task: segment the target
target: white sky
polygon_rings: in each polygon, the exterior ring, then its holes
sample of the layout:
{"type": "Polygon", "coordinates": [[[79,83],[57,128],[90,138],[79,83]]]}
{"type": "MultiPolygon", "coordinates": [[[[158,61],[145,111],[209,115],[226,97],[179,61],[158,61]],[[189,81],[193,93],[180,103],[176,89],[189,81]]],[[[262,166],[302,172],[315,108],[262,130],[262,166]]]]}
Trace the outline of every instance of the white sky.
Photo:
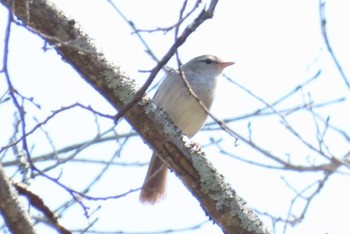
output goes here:
{"type": "MultiPolygon", "coordinates": [[[[225,73],[270,103],[315,74],[322,67],[322,77],[304,91],[304,96],[298,95],[285,104],[300,104],[309,91],[316,103],[344,97],[349,98],[349,93],[323,45],[320,29],[318,0],[303,1],[253,0],[244,1],[222,0],[218,5],[214,18],[200,27],[179,50],[183,62],[202,54],[214,54],[237,63],[227,69],[225,73]]],[[[114,110],[67,65],[52,51],[42,53],[43,41],[24,29],[15,27],[12,32],[10,58],[10,71],[15,87],[28,97],[33,96],[43,110],[30,109],[40,118],[45,118],[52,110],[77,102],[90,105],[102,112],[113,114],[114,110]]],[[[95,226],[118,231],[163,230],[186,227],[206,220],[203,210],[178,179],[171,173],[166,200],[155,206],[143,206],[138,203],[138,194],[132,194],[124,198],[103,203],[103,207],[94,215],[100,219],[95,226]]],[[[150,70],[155,64],[145,52],[136,36],[130,34],[131,29],[110,6],[107,1],[87,0],[57,0],[58,4],[82,24],[84,29],[90,33],[109,58],[117,64],[141,84],[147,77],[147,73],[141,73],[137,70],[150,70]]],[[[283,173],[250,166],[221,155],[213,147],[204,149],[208,157],[238,193],[247,201],[249,206],[286,218],[292,194],[279,177],[283,173]]],[[[346,176],[337,175],[332,177],[322,192],[312,203],[303,223],[287,230],[287,234],[314,233],[349,233],[348,218],[350,189],[346,189],[350,179],[346,176]]],[[[152,29],[173,24],[177,18],[182,1],[140,1],[115,1],[120,10],[141,29],[152,29]]],[[[345,72],[350,75],[348,62],[350,58],[349,7],[346,1],[334,0],[327,2],[326,9],[330,39],[345,72]]],[[[45,129],[51,133],[57,148],[94,136],[96,127],[92,116],[80,111],[72,111],[47,125],[45,129]]],[[[253,123],[256,130],[252,133],[257,141],[276,154],[291,152],[295,160],[303,161],[309,153],[280,128],[274,128],[276,120],[262,118],[253,123]]],[[[219,118],[238,116],[263,106],[247,94],[235,88],[223,79],[212,111],[219,118]]],[[[104,176],[104,181],[93,189],[98,194],[118,194],[141,186],[147,168],[117,168],[104,176]]],[[[84,165],[74,164],[65,167],[62,181],[75,186],[81,186],[96,174],[97,168],[84,165]]],[[[160,32],[142,34],[156,55],[161,58],[173,43],[173,33],[164,35],[160,32]]],[[[349,105],[343,104],[319,110],[324,116],[331,115],[331,122],[349,132],[349,105]]],[[[147,161],[151,153],[146,145],[139,139],[132,139],[133,143],[123,151],[122,156],[125,161],[147,161]]],[[[41,180],[33,183],[33,187],[53,208],[63,199],[69,196],[61,190],[52,194],[51,185],[47,181],[41,180]]],[[[298,189],[304,187],[320,175],[284,173],[289,182],[298,189]]],[[[311,140],[315,137],[313,127],[304,115],[299,115],[290,121],[311,140]]],[[[1,117],[7,120],[0,124],[4,137],[11,133],[13,111],[9,105],[0,105],[1,117]]],[[[349,143],[337,136],[330,135],[329,143],[335,156],[341,156],[349,151],[349,143]]],[[[77,206],[76,211],[62,217],[63,224],[79,227],[87,223],[77,206]]],[[[115,150],[116,145],[110,143],[95,148],[84,156],[109,158],[109,153],[115,150]]],[[[257,156],[243,144],[233,148],[233,141],[227,140],[224,145],[229,150],[236,154],[253,158],[257,156]]],[[[44,144],[36,143],[35,154],[46,153],[51,149],[44,137],[36,136],[33,140],[43,140],[44,144]]],[[[218,227],[209,223],[201,229],[184,233],[222,233],[218,227]]],[[[232,124],[231,127],[245,135],[247,134],[247,121],[232,124]]],[[[0,7],[0,32],[4,32],[7,11],[0,7]]],[[[195,141],[206,144],[210,133],[204,132],[195,137],[195,141]]],[[[0,95],[7,89],[2,78],[0,85],[0,95]]],[[[122,132],[130,128],[124,123],[116,128],[122,132]]],[[[110,122],[101,122],[104,129],[110,126],[110,122]]],[[[0,142],[3,146],[8,138],[0,137],[0,142]]],[[[271,226],[270,220],[263,218],[267,225],[271,226]]],[[[175,67],[173,59],[168,65],[175,67]]],[[[224,133],[216,137],[227,137],[224,133]]],[[[1,39],[1,53],[4,44],[1,39]]]]}

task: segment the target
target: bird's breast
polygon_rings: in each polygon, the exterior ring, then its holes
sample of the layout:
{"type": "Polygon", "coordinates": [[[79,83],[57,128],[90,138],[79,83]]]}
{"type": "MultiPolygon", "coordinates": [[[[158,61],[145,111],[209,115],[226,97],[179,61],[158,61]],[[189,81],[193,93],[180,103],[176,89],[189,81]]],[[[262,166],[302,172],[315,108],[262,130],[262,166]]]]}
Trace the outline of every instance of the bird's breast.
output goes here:
{"type": "MultiPolygon", "coordinates": [[[[173,86],[164,87],[160,89],[155,98],[156,104],[166,111],[174,123],[187,135],[191,137],[198,132],[205,122],[207,117],[207,114],[202,107],[198,102],[190,93],[187,88],[182,84],[178,82],[172,82],[173,86]]],[[[202,102],[208,109],[211,107],[213,100],[215,86],[214,88],[208,87],[208,85],[202,84],[196,84],[195,86],[191,87],[194,92],[202,102]]]]}

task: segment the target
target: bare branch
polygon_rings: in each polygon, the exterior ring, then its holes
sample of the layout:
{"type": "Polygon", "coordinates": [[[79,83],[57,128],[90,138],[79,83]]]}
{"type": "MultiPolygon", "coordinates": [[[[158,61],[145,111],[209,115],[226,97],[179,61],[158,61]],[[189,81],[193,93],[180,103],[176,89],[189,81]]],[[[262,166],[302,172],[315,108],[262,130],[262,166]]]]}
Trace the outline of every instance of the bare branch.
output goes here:
{"type": "Polygon", "coordinates": [[[164,113],[153,104],[150,99],[142,96],[156,74],[171,57],[179,46],[183,44],[189,35],[206,20],[212,18],[217,1],[211,1],[207,10],[203,10],[190,26],[186,28],[158,65],[154,68],[148,80],[142,88],[138,89],[133,81],[129,78],[117,67],[106,60],[98,51],[92,41],[79,27],[75,22],[56,9],[52,2],[48,3],[43,0],[37,0],[30,3],[30,22],[26,18],[27,5],[25,0],[18,0],[14,2],[10,0],[0,0],[4,4],[11,9],[13,4],[15,15],[24,21],[29,28],[35,28],[39,35],[50,35],[45,39],[52,43],[57,43],[50,38],[55,38],[59,41],[78,41],[83,50],[79,50],[74,46],[63,45],[55,48],[83,77],[91,85],[117,109],[124,109],[117,114],[125,117],[148,143],[159,153],[166,164],[174,170],[180,178],[188,187],[195,197],[200,200],[203,208],[226,233],[270,233],[269,231],[243,200],[212,166],[201,152],[195,152],[190,148],[191,144],[174,126],[164,113]],[[82,51],[96,51],[93,57],[91,53],[82,53],[82,51]]]}
{"type": "Polygon", "coordinates": [[[326,18],[325,11],[326,0],[320,0],[319,3],[320,20],[322,33],[323,38],[325,42],[327,48],[339,72],[344,82],[349,90],[350,90],[350,84],[349,80],[346,75],[335,54],[330,43],[328,36],[326,24],[327,22],[326,18]]]}
{"type": "Polygon", "coordinates": [[[133,105],[140,101],[143,96],[148,88],[151,84],[160,70],[170,59],[174,55],[177,50],[195,30],[205,21],[213,17],[214,11],[216,7],[218,0],[212,0],[210,5],[207,10],[203,9],[197,18],[188,26],[186,28],[183,32],[180,37],[176,38],[174,43],[169,50],[159,62],[154,69],[153,68],[149,77],[142,87],[137,91],[132,101],[128,103],[121,109],[119,111],[115,118],[117,122],[133,105]]]}
{"type": "Polygon", "coordinates": [[[41,211],[49,221],[51,225],[55,227],[61,234],[71,234],[71,232],[69,231],[58,222],[58,219],[51,210],[47,207],[42,199],[37,195],[28,189],[24,184],[20,183],[15,183],[14,185],[17,190],[19,193],[27,198],[32,206],[41,211]]]}
{"type": "Polygon", "coordinates": [[[31,222],[28,214],[20,203],[19,201],[18,194],[12,185],[10,181],[4,173],[2,165],[0,163],[0,211],[4,218],[6,224],[10,230],[14,234],[24,234],[22,233],[34,234],[36,233],[31,222]]]}

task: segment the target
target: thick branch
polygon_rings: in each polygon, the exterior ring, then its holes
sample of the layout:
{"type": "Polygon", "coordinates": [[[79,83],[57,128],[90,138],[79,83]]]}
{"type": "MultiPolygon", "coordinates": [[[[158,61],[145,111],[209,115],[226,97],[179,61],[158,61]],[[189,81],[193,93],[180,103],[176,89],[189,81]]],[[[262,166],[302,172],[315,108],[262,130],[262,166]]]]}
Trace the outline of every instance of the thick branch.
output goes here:
{"type": "MultiPolygon", "coordinates": [[[[227,233],[270,233],[252,211],[230,186],[223,179],[201,153],[191,151],[189,142],[171,122],[164,113],[153,104],[150,99],[144,96],[141,100],[130,108],[124,115],[127,120],[140,135],[159,154],[167,165],[172,168],[193,194],[200,202],[206,213],[227,233]]],[[[74,20],[70,19],[51,4],[43,0],[28,1],[24,0],[15,0],[14,5],[14,14],[19,18],[31,29],[50,43],[55,46],[57,50],[82,76],[91,85],[117,109],[119,110],[132,101],[138,89],[133,81],[122,72],[119,68],[107,61],[98,51],[92,41],[77,25],[74,20]]],[[[0,0],[3,4],[12,10],[12,0],[0,0]]]]}
{"type": "Polygon", "coordinates": [[[22,233],[34,234],[36,233],[33,227],[28,214],[20,203],[18,199],[18,193],[11,184],[9,180],[4,173],[3,168],[0,163],[0,212],[3,216],[6,224],[13,234],[24,234],[22,233]]]}

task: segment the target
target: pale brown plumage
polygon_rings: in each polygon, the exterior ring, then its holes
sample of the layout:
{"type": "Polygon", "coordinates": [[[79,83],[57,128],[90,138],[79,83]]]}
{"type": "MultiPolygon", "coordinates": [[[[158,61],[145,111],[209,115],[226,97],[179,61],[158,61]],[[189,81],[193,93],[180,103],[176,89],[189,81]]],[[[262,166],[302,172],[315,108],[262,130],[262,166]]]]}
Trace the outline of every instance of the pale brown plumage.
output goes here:
{"type": "MultiPolygon", "coordinates": [[[[167,112],[169,116],[173,121],[187,136],[191,137],[197,133],[203,125],[207,117],[207,114],[200,105],[190,93],[184,83],[178,71],[175,71],[169,74],[159,87],[154,97],[154,102],[160,107],[167,112]]],[[[209,55],[205,55],[194,58],[182,66],[185,77],[193,91],[209,110],[214,98],[217,78],[222,72],[224,68],[233,64],[232,62],[225,62],[215,56],[209,55]]],[[[158,156],[154,153],[150,162],[148,170],[140,195],[140,202],[153,204],[159,201],[164,195],[166,190],[167,168],[158,156]]]]}

